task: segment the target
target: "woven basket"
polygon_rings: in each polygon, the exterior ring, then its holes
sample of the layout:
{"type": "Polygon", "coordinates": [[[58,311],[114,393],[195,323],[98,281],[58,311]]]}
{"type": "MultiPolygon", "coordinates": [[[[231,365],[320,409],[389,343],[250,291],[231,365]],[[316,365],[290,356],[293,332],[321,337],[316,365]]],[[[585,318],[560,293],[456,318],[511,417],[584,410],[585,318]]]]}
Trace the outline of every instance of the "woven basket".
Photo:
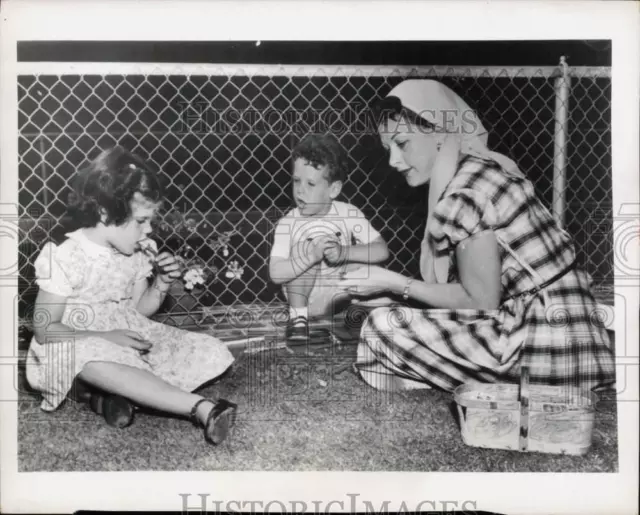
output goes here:
{"type": "Polygon", "coordinates": [[[517,450],[523,452],[534,452],[581,455],[586,454],[591,446],[596,404],[598,400],[597,394],[573,387],[529,385],[529,368],[522,367],[520,384],[466,384],[458,387],[453,393],[459,415],[462,438],[466,445],[478,447],[517,450]]]}

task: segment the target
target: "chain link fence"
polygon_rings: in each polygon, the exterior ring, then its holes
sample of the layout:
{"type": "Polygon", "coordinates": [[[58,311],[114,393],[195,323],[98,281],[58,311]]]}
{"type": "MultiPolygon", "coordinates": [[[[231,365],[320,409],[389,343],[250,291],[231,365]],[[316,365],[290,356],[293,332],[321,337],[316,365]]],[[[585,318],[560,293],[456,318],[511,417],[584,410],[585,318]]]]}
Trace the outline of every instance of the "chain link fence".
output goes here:
{"type": "Polygon", "coordinates": [[[66,217],[65,208],[72,173],[101,150],[117,144],[153,162],[166,180],[166,202],[155,235],[160,247],[183,249],[184,242],[208,265],[213,276],[197,298],[180,292],[171,295],[159,316],[165,321],[209,307],[236,306],[268,307],[283,303],[280,288],[269,281],[268,260],[275,221],[293,206],[290,190],[291,149],[308,132],[334,132],[350,155],[352,169],[341,198],[358,206],[389,244],[391,270],[418,275],[418,252],[426,215],[426,189],[411,189],[391,171],[367,109],[400,81],[410,76],[439,79],[460,94],[477,112],[490,133],[489,147],[512,157],[532,181],[540,197],[549,208],[560,205],[565,227],[575,239],[579,265],[590,273],[598,286],[613,286],[611,128],[611,84],[609,68],[564,68],[568,96],[558,97],[558,80],[562,80],[562,68],[403,68],[312,66],[296,67],[77,63],[22,63],[18,83],[19,107],[19,200],[21,213],[20,290],[23,310],[28,308],[36,292],[32,263],[46,239],[61,242],[74,223],[66,217]],[[567,116],[565,125],[556,123],[560,112],[567,116]]]}

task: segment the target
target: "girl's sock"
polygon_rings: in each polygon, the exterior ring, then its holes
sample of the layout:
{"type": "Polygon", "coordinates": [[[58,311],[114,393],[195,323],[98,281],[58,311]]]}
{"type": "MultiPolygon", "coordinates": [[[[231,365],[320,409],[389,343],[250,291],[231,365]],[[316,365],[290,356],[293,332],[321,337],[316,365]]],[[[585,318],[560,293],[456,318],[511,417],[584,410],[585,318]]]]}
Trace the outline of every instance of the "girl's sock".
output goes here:
{"type": "Polygon", "coordinates": [[[308,320],[308,307],[294,307],[290,306],[290,319],[292,320],[297,317],[303,317],[308,320]]]}

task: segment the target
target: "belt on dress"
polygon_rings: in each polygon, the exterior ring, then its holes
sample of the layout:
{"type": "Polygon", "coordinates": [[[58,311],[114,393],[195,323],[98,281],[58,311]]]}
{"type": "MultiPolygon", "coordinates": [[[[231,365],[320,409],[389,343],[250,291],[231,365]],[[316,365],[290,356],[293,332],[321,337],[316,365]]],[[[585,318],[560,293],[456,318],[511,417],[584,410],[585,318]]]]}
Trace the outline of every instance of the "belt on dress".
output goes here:
{"type": "Polygon", "coordinates": [[[540,285],[536,285],[535,287],[525,291],[513,294],[506,298],[502,302],[510,300],[514,298],[520,297],[528,295],[535,295],[541,290],[549,286],[564,276],[568,273],[576,268],[575,260],[568,267],[540,285]]]}

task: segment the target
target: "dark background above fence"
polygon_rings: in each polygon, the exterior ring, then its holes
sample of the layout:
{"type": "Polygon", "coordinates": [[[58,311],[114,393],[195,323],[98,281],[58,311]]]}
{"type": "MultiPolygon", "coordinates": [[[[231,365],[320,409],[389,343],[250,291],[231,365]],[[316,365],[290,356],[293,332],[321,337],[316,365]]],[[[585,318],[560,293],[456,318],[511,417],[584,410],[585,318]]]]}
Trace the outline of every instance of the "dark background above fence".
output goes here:
{"type": "Polygon", "coordinates": [[[611,42],[607,40],[547,40],[543,41],[352,41],[262,41],[257,46],[255,41],[212,42],[122,41],[38,41],[18,42],[17,61],[32,62],[137,62],[302,64],[413,65],[551,66],[557,65],[561,55],[566,56],[571,66],[611,66],[611,42]]]}

